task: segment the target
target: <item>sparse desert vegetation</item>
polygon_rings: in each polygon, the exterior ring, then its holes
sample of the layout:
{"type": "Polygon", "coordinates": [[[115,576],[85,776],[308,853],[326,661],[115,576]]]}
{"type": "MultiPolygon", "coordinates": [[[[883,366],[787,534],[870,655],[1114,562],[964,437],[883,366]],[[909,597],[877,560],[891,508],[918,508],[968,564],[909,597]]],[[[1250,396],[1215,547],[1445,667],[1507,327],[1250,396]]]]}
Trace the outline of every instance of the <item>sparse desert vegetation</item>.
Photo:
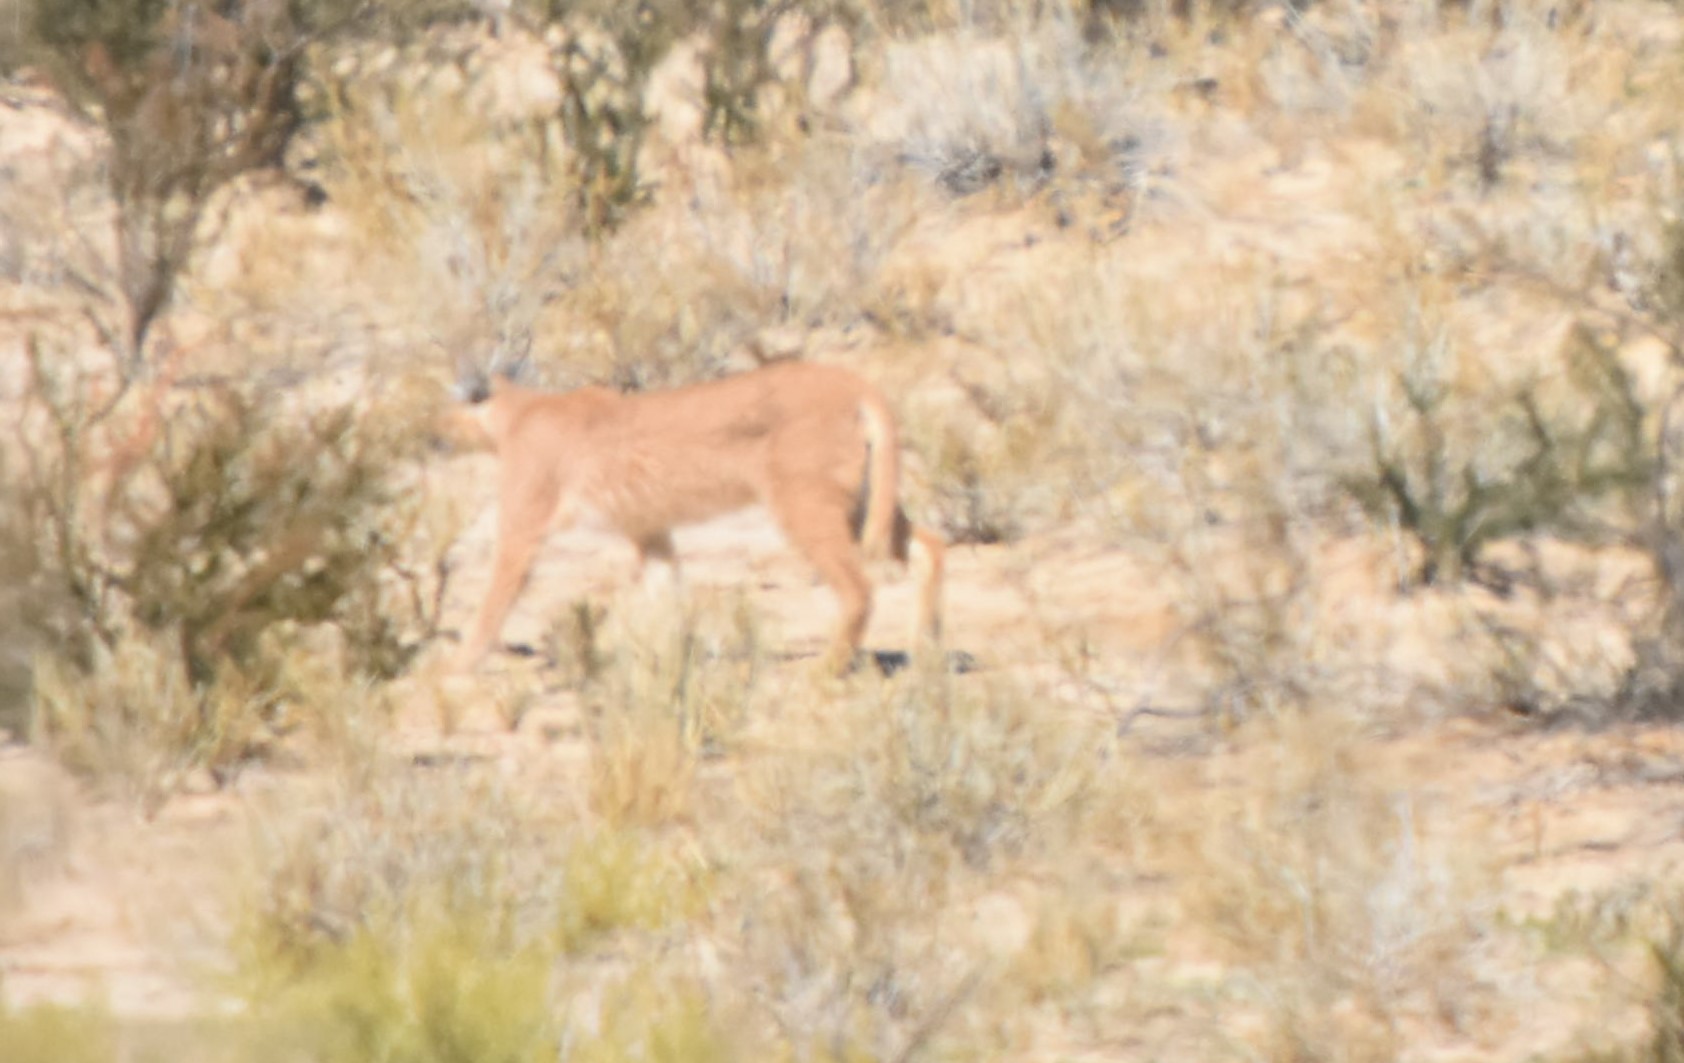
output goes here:
{"type": "MultiPolygon", "coordinates": [[[[919,0],[186,3],[182,0],[0,0],[0,1060],[36,1061],[1090,1060],[1677,1060],[1684,1042],[1684,736],[1684,429],[1684,12],[1649,0],[919,0]],[[546,385],[647,389],[707,379],[789,356],[846,365],[881,386],[902,417],[907,509],[949,538],[947,659],[832,677],[813,667],[833,620],[830,599],[763,521],[733,518],[679,535],[683,583],[637,587],[631,549],[581,531],[551,542],[492,662],[474,677],[445,667],[490,577],[492,457],[447,449],[437,428],[457,374],[517,367],[546,385]]],[[[904,580],[881,591],[867,645],[900,647],[915,588],[904,580]]]]}

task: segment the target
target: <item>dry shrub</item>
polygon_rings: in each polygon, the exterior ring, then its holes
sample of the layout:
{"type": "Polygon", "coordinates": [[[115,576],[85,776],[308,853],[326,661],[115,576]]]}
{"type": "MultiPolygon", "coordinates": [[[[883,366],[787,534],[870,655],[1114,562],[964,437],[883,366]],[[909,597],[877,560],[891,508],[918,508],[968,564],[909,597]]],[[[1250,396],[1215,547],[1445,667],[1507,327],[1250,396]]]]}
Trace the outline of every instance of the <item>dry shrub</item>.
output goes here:
{"type": "MultiPolygon", "coordinates": [[[[584,3],[548,4],[551,17],[561,19],[580,39],[568,49],[575,54],[583,48],[608,57],[623,81],[630,108],[594,120],[606,129],[640,136],[650,116],[642,110],[650,102],[645,90],[655,69],[675,51],[691,49],[700,65],[700,98],[689,102],[701,110],[700,134],[710,139],[733,144],[751,141],[763,130],[766,104],[779,95],[770,91],[783,74],[774,50],[783,31],[800,24],[810,37],[829,25],[851,23],[851,5],[834,0],[729,0],[716,5],[697,5],[664,0],[634,10],[611,0],[590,0],[584,3]]],[[[571,85],[567,112],[578,106],[571,85]]],[[[576,144],[584,140],[569,126],[569,139],[576,144]]]]}
{"type": "Polygon", "coordinates": [[[941,435],[957,435],[950,488],[937,475],[932,486],[964,498],[967,480],[1001,495],[984,509],[1005,510],[1031,532],[1079,514],[1097,519],[1115,538],[1171,542],[1196,523],[1236,520],[1255,473],[1266,469],[1294,508],[1319,506],[1332,491],[1332,457],[1346,452],[1357,427],[1337,378],[1326,373],[1313,338],[1320,320],[1282,285],[1266,255],[1235,252],[1215,262],[1163,234],[1143,246],[1097,245],[1069,238],[1033,248],[993,269],[957,273],[938,296],[938,307],[969,345],[964,365],[950,372],[968,402],[935,406],[907,419],[924,454],[944,454],[941,435]],[[1181,269],[1200,273],[1199,286],[1176,281],[1181,269]],[[999,271],[1008,271],[1014,283],[1002,289],[999,271]]]}
{"type": "Polygon", "coordinates": [[[981,279],[956,282],[947,298],[962,331],[985,348],[956,372],[969,404],[909,417],[949,534],[962,539],[1038,531],[1078,516],[1088,517],[1106,539],[1152,559],[1151,569],[1175,580],[1172,596],[1183,623],[1173,649],[1204,708],[1225,720],[1309,702],[1355,662],[1327,660],[1313,596],[1321,520],[1338,500],[1336,473],[1359,429],[1343,376],[1330,368],[1317,336],[1319,319],[1279,286],[1273,267],[1260,257],[1232,255],[1218,266],[1182,252],[1177,268],[1205,271],[1201,286],[1178,285],[1139,248],[1066,246],[1023,269],[1025,281],[1003,296],[981,279]]]}
{"type": "Polygon", "coordinates": [[[556,299],[545,318],[543,334],[565,338],[566,347],[552,349],[551,374],[568,382],[605,381],[627,390],[667,386],[720,375],[761,358],[801,354],[806,336],[816,330],[845,329],[883,308],[879,276],[885,260],[908,235],[928,197],[905,181],[873,182],[844,138],[815,134],[736,150],[729,171],[687,193],[664,190],[657,204],[601,243],[586,271],[556,299]]]}
{"type": "MultiPolygon", "coordinates": [[[[24,506],[0,505],[0,728],[17,737],[28,733],[34,665],[37,655],[57,642],[53,633],[75,630],[77,609],[71,590],[56,579],[36,526],[24,506]]],[[[0,462],[0,498],[13,499],[23,494],[17,481],[18,471],[6,462],[0,462]]]]}
{"type": "Polygon", "coordinates": [[[1265,1018],[1260,1052],[1277,1059],[1395,1059],[1405,1023],[1443,1024],[1458,1030],[1476,1027],[1484,994],[1482,951],[1494,917],[1481,871],[1447,830],[1434,822],[1432,808],[1407,790],[1389,790],[1360,766],[1361,736],[1326,711],[1287,717],[1271,724],[1272,745],[1250,761],[1255,767],[1248,792],[1237,807],[1213,810],[1210,833],[1194,840],[1197,866],[1185,897],[1193,920],[1221,936],[1236,967],[1229,986],[1265,1018]]]}
{"type": "Polygon", "coordinates": [[[707,895],[708,880],[704,870],[689,857],[675,852],[667,838],[610,829],[579,837],[569,850],[561,870],[562,899],[558,921],[558,946],[569,954],[623,946],[628,935],[650,937],[696,917],[707,895]]]}
{"type": "Polygon", "coordinates": [[[98,377],[50,360],[37,345],[26,409],[9,464],[10,507],[25,517],[16,546],[35,574],[26,594],[37,621],[53,621],[51,644],[40,646],[32,729],[70,762],[90,771],[110,768],[130,791],[156,799],[198,766],[224,774],[296,723],[296,710],[308,697],[292,664],[298,654],[331,646],[344,672],[378,680],[398,673],[435,629],[445,570],[436,560],[425,572],[413,554],[426,505],[425,491],[400,491],[401,471],[418,438],[413,409],[401,388],[382,391],[385,402],[361,407],[316,405],[299,395],[224,387],[186,397],[171,392],[167,376],[148,389],[135,418],[99,398],[98,377]]]}
{"type": "Polygon", "coordinates": [[[1085,44],[1074,22],[1049,16],[997,36],[968,29],[890,40],[883,50],[875,104],[860,131],[881,166],[895,165],[920,174],[953,196],[967,196],[998,184],[1019,196],[1033,194],[1058,177],[1094,178],[1113,194],[1134,190],[1164,139],[1164,124],[1150,103],[1150,84],[1127,73],[1119,52],[1085,44]]]}
{"type": "Polygon", "coordinates": [[[111,3],[104,0],[72,0],[68,3],[18,3],[0,57],[9,66],[31,62],[48,71],[68,107],[104,135],[104,178],[112,209],[102,220],[112,226],[112,247],[83,257],[92,240],[66,241],[72,252],[63,263],[83,302],[82,312],[131,377],[142,369],[152,327],[167,308],[197,243],[200,223],[214,193],[243,175],[278,166],[305,117],[297,95],[309,46],[343,33],[363,13],[355,4],[328,2],[261,10],[200,11],[175,3],[111,3]]]}
{"type": "Polygon", "coordinates": [[[1610,350],[1579,329],[1569,332],[1563,353],[1564,371],[1553,388],[1530,381],[1506,386],[1447,329],[1427,321],[1397,340],[1401,350],[1380,364],[1400,366],[1370,419],[1370,467],[1347,477],[1347,486],[1370,512],[1390,520],[1419,539],[1425,558],[1420,580],[1455,583],[1467,575],[1478,575],[1484,549],[1495,541],[1531,533],[1594,536],[1611,516],[1617,521],[1650,480],[1652,463],[1644,436],[1644,412],[1627,373],[1610,350]]]}
{"type": "MultiPolygon", "coordinates": [[[[937,462],[934,491],[995,489],[1000,510],[1035,529],[1065,517],[1078,505],[1116,542],[1159,559],[1157,570],[1175,574],[1183,628],[1174,648],[1204,707],[1225,719],[1332,700],[1372,707],[1380,661],[1332,638],[1322,624],[1321,555],[1332,540],[1357,528],[1353,494],[1392,530],[1418,539],[1398,560],[1420,558],[1426,575],[1453,581],[1472,568],[1501,587],[1517,576],[1485,562],[1487,548],[1529,535],[1603,544],[1636,532],[1635,503],[1652,470],[1649,411],[1611,343],[1586,329],[1522,328],[1517,336],[1491,322],[1509,301],[1495,292],[1472,301],[1420,262],[1424,253],[1412,222],[1375,218],[1373,237],[1390,268],[1311,298],[1262,253],[1228,250],[1217,263],[1199,250],[1165,246],[1093,249],[1048,262],[1004,299],[983,282],[955,283],[943,297],[962,332],[998,355],[970,360],[964,372],[972,406],[1035,474],[1027,490],[1012,491],[1013,478],[975,476],[976,462],[937,462]],[[1174,278],[1198,269],[1207,283],[1187,287],[1174,278]],[[1361,312],[1346,313],[1345,298],[1368,300],[1361,312]]],[[[981,452],[992,434],[977,431],[969,448],[981,452]]]]}
{"type": "Polygon", "coordinates": [[[689,817],[697,768],[697,750],[685,740],[680,719],[671,716],[637,719],[635,714],[609,717],[598,730],[593,751],[590,806],[593,812],[611,823],[649,825],[682,821],[689,817]]]}
{"type": "Polygon", "coordinates": [[[1468,174],[1479,189],[1492,190],[1518,165],[1522,175],[1534,175],[1574,156],[1586,140],[1594,139],[1621,101],[1603,70],[1613,61],[1608,49],[1624,54],[1624,46],[1603,40],[1594,25],[1568,14],[1515,6],[1495,26],[1426,25],[1433,17],[1427,9],[1409,13],[1397,31],[1395,55],[1366,102],[1366,112],[1419,156],[1453,174],[1468,174]]]}
{"type": "Polygon", "coordinates": [[[287,816],[268,814],[259,819],[257,873],[235,946],[256,979],[291,979],[309,968],[318,951],[368,932],[378,938],[400,931],[415,905],[438,907],[445,914],[517,927],[526,938],[549,933],[554,924],[557,894],[549,844],[557,817],[514,789],[496,773],[468,761],[415,769],[375,758],[363,760],[325,799],[289,806],[287,816]]]}
{"type": "Polygon", "coordinates": [[[149,808],[179,789],[191,773],[207,765],[215,773],[231,771],[242,761],[260,753],[271,739],[263,720],[263,699],[241,674],[228,668],[206,685],[191,681],[176,638],[168,632],[153,637],[143,633],[120,639],[112,650],[96,642],[92,664],[86,672],[55,657],[41,659],[34,676],[35,738],[51,747],[66,767],[149,808]]]}
{"type": "MultiPolygon", "coordinates": [[[[489,368],[518,355],[530,339],[541,308],[581,265],[583,229],[566,180],[558,174],[568,156],[566,145],[531,124],[483,121],[486,104],[475,91],[489,75],[488,57],[479,56],[468,82],[456,68],[423,62],[399,75],[353,69],[324,91],[333,108],[319,135],[320,178],[332,201],[350,222],[364,253],[382,266],[370,276],[386,301],[409,317],[408,325],[489,368]]],[[[554,80],[554,73],[540,67],[539,75],[554,80]]]]}
{"type": "Polygon", "coordinates": [[[400,501],[391,475],[417,439],[400,412],[342,406],[317,412],[262,397],[225,393],[193,410],[177,413],[166,432],[169,458],[154,467],[163,496],[150,498],[143,487],[123,498],[128,510],[117,517],[135,530],[124,586],[135,602],[135,619],[146,628],[179,627],[186,664],[196,682],[212,676],[222,661],[255,659],[258,639],[281,618],[301,625],[335,622],[343,635],[351,671],[388,678],[402,669],[414,644],[405,644],[398,614],[383,607],[381,579],[398,565],[402,524],[392,520],[400,501]],[[172,554],[186,562],[172,567],[159,561],[172,554]]]}
{"type": "Polygon", "coordinates": [[[346,792],[281,824],[259,863],[240,954],[258,1020],[283,1023],[278,1042],[334,1058],[340,1043],[408,1045],[436,1008],[438,1037],[491,1046],[555,1038],[562,1058],[590,1060],[757,1058],[922,1058],[965,1046],[1031,1038],[1020,1009],[1064,1006],[1129,959],[1133,946],[1098,862],[1072,852],[1114,839],[1121,768],[1105,722],[1049,719],[1025,690],[948,688],[946,677],[924,674],[886,684],[862,676],[842,698],[820,698],[796,685],[757,734],[771,754],[743,766],[738,785],[698,790],[689,828],[581,827],[547,788],[468,759],[426,768],[375,760],[348,779],[346,792]],[[988,896],[1004,889],[1006,917],[1025,926],[1021,939],[984,920],[988,896]],[[509,998],[480,1012],[458,1005],[494,984],[509,998]],[[544,1023],[530,1021],[536,1000],[546,1001],[544,1023]],[[461,973],[454,981],[435,978],[448,964],[461,973]]]}
{"type": "Polygon", "coordinates": [[[910,445],[923,457],[929,501],[939,528],[950,543],[1011,543],[1058,512],[1058,484],[1047,479],[1049,451],[1055,449],[1046,435],[1052,407],[1028,397],[1001,409],[1006,403],[989,403],[989,415],[978,416],[962,410],[948,410],[943,416],[914,416],[908,434],[910,445]]]}
{"type": "Polygon", "coordinates": [[[603,604],[582,598],[574,601],[557,613],[545,631],[542,644],[544,653],[551,666],[556,669],[558,681],[566,687],[578,689],[595,680],[601,675],[609,659],[609,653],[603,643],[608,609],[603,604]]]}
{"type": "MultiPolygon", "coordinates": [[[[772,284],[752,274],[755,262],[737,260],[712,242],[715,234],[744,221],[740,214],[728,222],[705,216],[682,219],[679,231],[666,238],[661,231],[674,223],[667,216],[641,218],[604,246],[586,275],[559,297],[544,332],[567,337],[567,347],[542,363],[563,385],[602,381],[625,391],[674,386],[723,375],[757,331],[775,316],[776,298],[772,284]],[[654,243],[665,245],[660,254],[650,253],[654,243]]],[[[756,255],[766,254],[765,246],[744,243],[756,255]]]]}
{"type": "Polygon", "coordinates": [[[652,977],[646,972],[640,972],[611,988],[589,1020],[589,1026],[570,1037],[561,1059],[581,1063],[636,1063],[646,1060],[662,1063],[718,1063],[745,1058],[744,1054],[760,1048],[714,1014],[713,1001],[706,991],[687,980],[652,977]]]}
{"type": "Polygon", "coordinates": [[[596,972],[590,985],[562,974],[547,944],[513,937],[508,928],[469,915],[421,909],[401,935],[387,936],[365,931],[324,951],[304,976],[253,1000],[251,1012],[228,1040],[243,1045],[235,1057],[260,1063],[305,1060],[334,1063],[375,1058],[431,1063],[470,1060],[494,1063],[537,1063],[542,1060],[576,1060],[588,1063],[629,1063],[634,1060],[702,1061],[739,1059],[741,1035],[728,1030],[709,1011],[707,998],[687,980],[645,971],[621,981],[596,972]]]}
{"type": "Polygon", "coordinates": [[[1125,252],[1098,251],[1090,280],[1071,278],[1072,312],[1061,316],[1040,304],[1018,317],[1024,343],[1051,350],[1052,376],[1065,396],[1065,469],[1105,536],[1151,559],[1152,569],[1174,580],[1173,605],[1182,623],[1164,652],[1179,662],[1177,680],[1212,722],[1227,725],[1256,714],[1295,709],[1332,695],[1367,664],[1330,647],[1318,611],[1316,584],[1339,461],[1356,427],[1340,373],[1331,373],[1319,335],[1321,320],[1282,284],[1272,266],[1260,256],[1233,254],[1216,264],[1194,256],[1179,267],[1204,271],[1209,283],[1187,291],[1125,252]]]}
{"type": "MultiPolygon", "coordinates": [[[[1072,859],[1067,866],[1053,873],[1058,887],[1041,894],[1038,900],[1020,901],[1015,910],[1028,918],[1028,935],[997,970],[992,995],[997,1007],[1019,1009],[1027,1013],[1038,1007],[1079,1010],[1097,985],[1151,951],[1145,934],[1120,914],[1114,879],[1072,859]]],[[[1016,914],[1009,906],[1002,912],[1016,914]]]]}
{"type": "Polygon", "coordinates": [[[681,995],[659,1005],[639,988],[670,977],[662,966],[622,986],[614,978],[620,960],[658,956],[707,903],[711,881],[704,866],[670,838],[636,831],[581,828],[548,790],[467,757],[424,766],[374,755],[340,779],[338,790],[260,821],[266,826],[235,942],[237,984],[250,1004],[249,1039],[273,1038],[283,1059],[397,1058],[408,1059],[618,1059],[629,1043],[715,1033],[690,997],[681,995]]]}
{"type": "Polygon", "coordinates": [[[855,740],[882,744],[863,768],[862,789],[880,803],[880,809],[917,834],[944,838],[969,867],[985,869],[1009,862],[1028,848],[1058,844],[1059,827],[1087,815],[1086,803],[1101,799],[1097,774],[1108,749],[1091,745],[1092,736],[1081,726],[1058,728],[1035,716],[1034,702],[1024,691],[1007,686],[969,690],[935,674],[895,689],[875,711],[886,717],[855,740]]]}
{"type": "MultiPolygon", "coordinates": [[[[1182,617],[1183,652],[1194,668],[1190,680],[1210,724],[1225,728],[1252,717],[1302,709],[1336,696],[1350,672],[1362,667],[1366,661],[1328,659],[1326,634],[1319,625],[1314,594],[1316,542],[1299,513],[1282,508],[1278,496],[1270,497],[1267,480],[1260,480],[1258,494],[1245,501],[1255,508],[1241,514],[1231,535],[1194,531],[1164,552],[1165,569],[1178,575],[1184,594],[1177,607],[1182,617]]],[[[1348,706],[1355,712],[1369,707],[1359,703],[1348,706]]]]}
{"type": "MultiPolygon", "coordinates": [[[[440,29],[397,52],[376,48],[337,53],[311,90],[324,118],[312,142],[323,187],[387,267],[380,280],[416,324],[462,359],[495,363],[520,357],[536,336],[540,361],[562,382],[608,378],[626,387],[668,382],[669,343],[684,347],[678,380],[698,376],[744,338],[741,325],[717,343],[712,334],[777,287],[758,261],[740,262],[716,246],[713,220],[678,221],[681,232],[701,234],[690,249],[672,241],[671,222],[634,238],[636,264],[622,268],[614,234],[644,214],[659,188],[684,180],[683,172],[650,173],[654,74],[675,62],[697,65],[699,98],[665,102],[701,112],[696,138],[727,140],[744,149],[758,136],[761,96],[777,76],[770,51],[780,18],[796,18],[811,36],[837,16],[829,3],[790,5],[734,0],[715,7],[594,3],[549,8],[543,34],[525,18],[502,39],[440,29]]],[[[779,212],[756,210],[745,218],[779,218],[779,212]]]]}
{"type": "Polygon", "coordinates": [[[1128,454],[1130,425],[1117,408],[1134,401],[1123,381],[1134,359],[1127,335],[1118,330],[1120,290],[1116,271],[1093,248],[1061,246],[1057,256],[1041,256],[1007,292],[995,291],[986,271],[966,271],[942,280],[932,308],[969,342],[963,364],[949,371],[958,399],[929,387],[910,397],[904,423],[908,444],[924,458],[929,492],[944,534],[959,542],[1006,542],[1075,515],[1076,506],[1106,507],[1110,483],[1094,482],[1102,467],[1140,457],[1128,454]],[[1089,373],[1106,379],[1076,379],[1089,373]]]}
{"type": "Polygon", "coordinates": [[[512,941],[572,954],[611,948],[667,930],[692,918],[707,895],[708,875],[693,854],[675,848],[661,835],[630,829],[581,826],[572,807],[558,808],[550,792],[469,757],[412,763],[391,760],[371,749],[339,776],[334,790],[282,815],[263,816],[257,865],[238,939],[239,952],[254,978],[303,978],[320,951],[366,934],[378,942],[400,941],[419,922],[434,918],[503,929],[512,941]]]}
{"type": "Polygon", "coordinates": [[[713,827],[738,875],[731,906],[716,921],[733,962],[732,979],[753,995],[790,1051],[826,1058],[917,1058],[971,1043],[993,1009],[1015,1007],[1023,992],[1054,993],[1064,978],[1080,979],[1062,942],[1087,951],[1096,968],[1118,957],[1116,925],[1084,911],[1062,927],[1043,919],[1023,963],[1035,976],[1020,983],[1018,970],[995,966],[1001,945],[974,929],[972,903],[1017,872],[1063,882],[1074,864],[1067,847],[1108,820],[1110,744],[1072,721],[1046,719],[1024,692],[1005,686],[972,690],[928,674],[863,689],[840,702],[804,708],[782,723],[788,737],[766,736],[776,755],[744,769],[739,798],[751,817],[728,833],[713,827]],[[757,839],[748,847],[727,840],[735,835],[757,839]]]}

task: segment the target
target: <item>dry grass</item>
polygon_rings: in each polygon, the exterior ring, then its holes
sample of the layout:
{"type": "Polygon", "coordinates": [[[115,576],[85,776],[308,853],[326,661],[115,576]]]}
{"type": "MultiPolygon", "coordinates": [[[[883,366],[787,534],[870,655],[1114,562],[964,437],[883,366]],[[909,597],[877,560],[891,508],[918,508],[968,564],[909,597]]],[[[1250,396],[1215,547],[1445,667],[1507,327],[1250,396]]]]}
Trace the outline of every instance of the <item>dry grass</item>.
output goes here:
{"type": "Polygon", "coordinates": [[[1187,900],[1192,918],[1218,935],[1236,962],[1236,987],[1265,1017],[1260,1048],[1272,1058],[1392,1058],[1400,1051],[1406,1030],[1441,1023],[1458,1032],[1480,1027],[1487,993],[1481,956],[1493,931],[1489,876],[1453,833],[1434,823],[1431,805],[1406,789],[1391,790],[1364,779],[1357,764],[1362,738],[1343,720],[1312,713],[1282,721],[1272,752],[1258,766],[1243,805],[1194,842],[1204,872],[1187,900]]]}
{"type": "Polygon", "coordinates": [[[766,695],[757,686],[763,669],[755,618],[744,598],[711,601],[700,595],[667,596],[649,589],[623,596],[603,637],[609,647],[582,692],[592,750],[591,809],[611,825],[651,825],[690,818],[700,758],[727,748],[747,717],[766,695]]]}
{"type": "MultiPolygon", "coordinates": [[[[1666,735],[1593,739],[1559,771],[1521,721],[1472,732],[1456,717],[1612,721],[1635,684],[1655,707],[1678,688],[1669,399],[1679,386],[1676,65],[1652,42],[1684,39],[1676,13],[1646,5],[1415,4],[1403,0],[1266,11],[1149,3],[1101,33],[1083,5],[857,6],[851,87],[821,104],[796,73],[724,147],[673,116],[612,141],[629,78],[682,94],[691,67],[638,68],[590,33],[540,40],[513,17],[499,43],[470,25],[323,63],[308,144],[326,205],[282,212],[263,190],[228,188],[167,327],[202,338],[173,380],[114,405],[67,278],[111,257],[97,242],[49,254],[49,234],[103,209],[64,150],[67,196],[0,240],[36,365],[0,378],[25,446],[0,452],[0,491],[37,505],[0,511],[0,726],[32,734],[97,790],[167,814],[174,794],[254,776],[273,800],[234,788],[259,856],[227,933],[240,1014],[196,1043],[250,1060],[1148,1058],[1311,1060],[1567,1058],[1583,1030],[1614,1028],[1642,1059],[1676,1051],[1677,948],[1659,899],[1628,918],[1619,898],[1663,889],[1665,841],[1548,836],[1634,789],[1668,817],[1677,759],[1666,735]],[[559,608],[536,656],[483,681],[443,681],[418,654],[459,611],[444,558],[466,522],[439,499],[414,444],[453,360],[509,361],[529,347],[538,374],[557,384],[668,385],[792,351],[856,363],[883,380],[904,414],[912,507],[954,538],[955,640],[988,670],[817,678],[765,652],[758,568],[740,590],[637,591],[559,608]],[[567,142],[562,74],[600,60],[594,147],[567,142]],[[1623,859],[1580,910],[1554,880],[1613,844],[1623,859]],[[635,160],[639,187],[581,185],[615,151],[635,160]],[[1622,983],[1646,941],[1659,981],[1622,983]],[[99,474],[114,453],[137,472],[116,486],[99,474]],[[280,254],[308,237],[319,272],[280,254]],[[320,531],[298,554],[275,532],[320,531]]],[[[0,1014],[0,1041],[99,1060],[134,1047],[126,1026],[13,1008],[0,1014]]],[[[33,838],[0,794],[0,903],[40,888],[10,838],[33,838]]]]}

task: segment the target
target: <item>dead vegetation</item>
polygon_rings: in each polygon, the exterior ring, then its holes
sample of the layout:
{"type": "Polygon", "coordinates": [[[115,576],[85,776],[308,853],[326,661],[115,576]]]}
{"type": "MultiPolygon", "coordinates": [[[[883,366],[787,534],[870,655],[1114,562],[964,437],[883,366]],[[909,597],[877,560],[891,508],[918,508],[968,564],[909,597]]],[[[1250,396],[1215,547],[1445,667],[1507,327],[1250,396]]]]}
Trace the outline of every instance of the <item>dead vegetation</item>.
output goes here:
{"type": "Polygon", "coordinates": [[[203,1022],[160,1022],[2,965],[51,919],[30,909],[78,874],[62,803],[0,786],[0,1044],[27,1059],[476,1060],[1072,1058],[1673,1059],[1678,1046],[1678,900],[1667,877],[1682,755],[1670,734],[1684,674],[1677,464],[1684,270],[1679,233],[1678,13],[1666,5],[1334,0],[1324,3],[586,3],[218,8],[78,2],[0,8],[0,404],[0,755],[49,756],[78,779],[78,804],[142,809],[144,838],[187,838],[198,801],[250,826],[253,867],[226,890],[203,1022]],[[534,649],[470,683],[438,676],[432,658],[462,625],[487,539],[480,459],[427,453],[427,425],[450,373],[522,360],[549,384],[655,388],[792,355],[851,364],[883,385],[906,421],[908,504],[955,539],[953,637],[977,667],[819,680],[766,647],[807,644],[810,589],[781,562],[703,555],[698,586],[603,596],[611,552],[550,575],[524,623],[534,649]]]}

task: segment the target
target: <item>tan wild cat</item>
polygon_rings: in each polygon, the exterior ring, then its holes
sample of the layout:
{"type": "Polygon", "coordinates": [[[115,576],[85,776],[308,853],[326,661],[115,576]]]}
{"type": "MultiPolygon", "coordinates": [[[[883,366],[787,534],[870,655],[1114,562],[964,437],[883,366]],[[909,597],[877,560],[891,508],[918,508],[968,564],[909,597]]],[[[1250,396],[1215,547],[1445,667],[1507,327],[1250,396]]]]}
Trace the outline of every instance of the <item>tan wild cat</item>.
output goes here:
{"type": "Polygon", "coordinates": [[[789,541],[812,563],[839,599],[841,617],[830,649],[829,666],[842,671],[853,662],[870,615],[872,588],[862,561],[887,555],[907,564],[919,553],[921,576],[916,639],[938,643],[945,544],[937,533],[911,524],[898,505],[899,455],[897,426],[882,394],[851,371],[789,360],[723,379],[674,389],[625,396],[596,386],[559,394],[530,390],[498,377],[479,401],[458,410],[452,421],[500,456],[497,546],[491,585],[459,655],[459,666],[469,670],[481,661],[497,637],[547,534],[571,525],[592,526],[621,533],[638,548],[640,564],[651,559],[674,562],[671,529],[758,504],[769,507],[789,541]]]}

